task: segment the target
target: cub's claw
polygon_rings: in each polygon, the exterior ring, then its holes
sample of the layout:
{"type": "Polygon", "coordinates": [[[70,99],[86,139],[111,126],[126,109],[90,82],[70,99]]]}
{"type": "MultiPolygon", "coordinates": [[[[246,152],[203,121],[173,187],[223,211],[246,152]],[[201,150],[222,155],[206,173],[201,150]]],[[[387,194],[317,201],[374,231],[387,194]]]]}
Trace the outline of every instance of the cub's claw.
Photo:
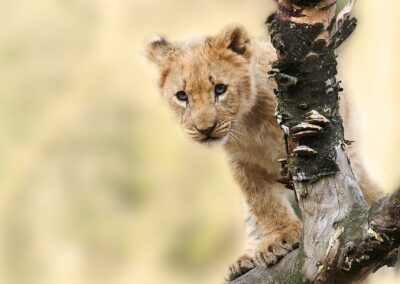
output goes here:
{"type": "Polygon", "coordinates": [[[277,233],[273,236],[263,241],[256,252],[254,258],[257,265],[264,265],[271,266],[275,264],[287,254],[293,250],[299,247],[299,243],[301,234],[300,226],[293,226],[295,227],[286,228],[277,233]]]}
{"type": "Polygon", "coordinates": [[[261,265],[271,266],[275,264],[287,254],[293,250],[299,247],[299,243],[301,235],[301,222],[297,222],[277,231],[275,231],[273,235],[269,235],[266,239],[265,238],[255,251],[253,258],[248,255],[243,255],[233,264],[229,267],[229,272],[225,278],[227,281],[231,281],[237,278],[258,266],[261,265]]]}
{"type": "Polygon", "coordinates": [[[232,281],[237,278],[244,274],[253,269],[257,266],[254,260],[250,256],[246,255],[244,255],[239,258],[236,262],[229,267],[229,272],[226,277],[225,276],[226,281],[232,281]]]}

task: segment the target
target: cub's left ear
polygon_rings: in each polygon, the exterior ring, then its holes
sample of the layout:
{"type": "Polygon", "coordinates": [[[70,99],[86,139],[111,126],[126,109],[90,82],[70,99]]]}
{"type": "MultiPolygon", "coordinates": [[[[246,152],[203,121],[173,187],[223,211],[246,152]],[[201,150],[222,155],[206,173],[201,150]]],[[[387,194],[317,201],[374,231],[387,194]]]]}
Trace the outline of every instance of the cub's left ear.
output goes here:
{"type": "Polygon", "coordinates": [[[250,38],[247,32],[243,27],[239,26],[231,26],[226,28],[219,33],[213,38],[214,42],[214,46],[219,49],[227,49],[241,55],[247,59],[250,59],[251,55],[250,38]]]}
{"type": "Polygon", "coordinates": [[[165,63],[168,58],[172,55],[175,50],[174,46],[164,38],[157,36],[153,36],[153,38],[147,41],[145,48],[145,54],[148,60],[157,65],[158,66],[160,66],[165,63]]]}

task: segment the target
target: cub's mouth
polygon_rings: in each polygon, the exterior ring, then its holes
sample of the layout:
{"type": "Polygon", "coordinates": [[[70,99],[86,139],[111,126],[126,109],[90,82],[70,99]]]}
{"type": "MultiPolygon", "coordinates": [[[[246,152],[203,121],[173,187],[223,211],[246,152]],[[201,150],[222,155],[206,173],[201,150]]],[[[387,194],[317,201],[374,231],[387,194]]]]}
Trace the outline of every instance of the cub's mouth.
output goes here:
{"type": "Polygon", "coordinates": [[[219,143],[224,144],[229,140],[230,134],[229,136],[229,131],[227,131],[225,132],[212,135],[212,134],[204,136],[204,137],[198,140],[201,144],[209,145],[211,144],[215,144],[219,143]]]}
{"type": "Polygon", "coordinates": [[[195,141],[199,143],[207,145],[212,144],[221,143],[223,144],[228,141],[230,135],[229,135],[231,127],[231,122],[224,122],[226,123],[217,124],[209,129],[201,130],[195,127],[186,128],[185,131],[189,136],[191,138],[195,141]]]}
{"type": "Polygon", "coordinates": [[[206,144],[207,144],[215,142],[219,142],[222,141],[225,136],[225,135],[221,137],[216,137],[208,136],[204,138],[199,142],[206,144]]]}

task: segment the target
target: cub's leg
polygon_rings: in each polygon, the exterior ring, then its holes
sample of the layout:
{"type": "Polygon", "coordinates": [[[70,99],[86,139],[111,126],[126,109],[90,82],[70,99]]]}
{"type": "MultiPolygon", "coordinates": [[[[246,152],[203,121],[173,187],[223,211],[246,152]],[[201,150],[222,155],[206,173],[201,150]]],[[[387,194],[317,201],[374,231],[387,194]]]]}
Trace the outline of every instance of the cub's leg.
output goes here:
{"type": "Polygon", "coordinates": [[[340,112],[343,118],[345,134],[346,139],[355,141],[357,142],[347,147],[347,152],[349,156],[353,172],[362,192],[365,199],[369,206],[372,205],[385,196],[383,191],[370,177],[365,168],[360,154],[360,150],[357,143],[359,135],[356,126],[353,122],[355,121],[354,117],[354,108],[350,107],[352,106],[350,98],[346,95],[341,94],[339,104],[340,102],[340,112]]]}
{"type": "Polygon", "coordinates": [[[301,222],[294,212],[294,211],[286,197],[285,189],[279,184],[273,181],[276,175],[268,173],[265,169],[257,165],[252,165],[248,163],[235,162],[233,165],[234,174],[242,189],[245,195],[247,205],[246,212],[246,223],[248,240],[244,254],[230,267],[230,271],[227,279],[230,280],[234,279],[259,265],[273,265],[289,252],[298,247],[301,235],[301,222]]]}
{"type": "Polygon", "coordinates": [[[351,145],[347,148],[347,152],[350,158],[352,168],[353,172],[362,192],[365,199],[369,206],[371,206],[379,200],[385,196],[385,194],[381,188],[370,177],[365,168],[362,160],[359,155],[356,147],[351,145]]]}

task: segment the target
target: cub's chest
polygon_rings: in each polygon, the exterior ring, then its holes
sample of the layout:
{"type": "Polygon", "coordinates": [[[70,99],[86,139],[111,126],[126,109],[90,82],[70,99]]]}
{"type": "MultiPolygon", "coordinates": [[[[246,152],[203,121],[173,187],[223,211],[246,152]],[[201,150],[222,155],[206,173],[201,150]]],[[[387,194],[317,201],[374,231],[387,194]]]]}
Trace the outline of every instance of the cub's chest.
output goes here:
{"type": "Polygon", "coordinates": [[[233,147],[228,147],[228,154],[231,158],[248,163],[260,166],[265,169],[268,173],[275,174],[279,173],[279,163],[276,161],[280,158],[284,157],[284,146],[282,141],[274,139],[270,137],[259,137],[259,139],[247,140],[246,143],[237,144],[233,147]]]}

